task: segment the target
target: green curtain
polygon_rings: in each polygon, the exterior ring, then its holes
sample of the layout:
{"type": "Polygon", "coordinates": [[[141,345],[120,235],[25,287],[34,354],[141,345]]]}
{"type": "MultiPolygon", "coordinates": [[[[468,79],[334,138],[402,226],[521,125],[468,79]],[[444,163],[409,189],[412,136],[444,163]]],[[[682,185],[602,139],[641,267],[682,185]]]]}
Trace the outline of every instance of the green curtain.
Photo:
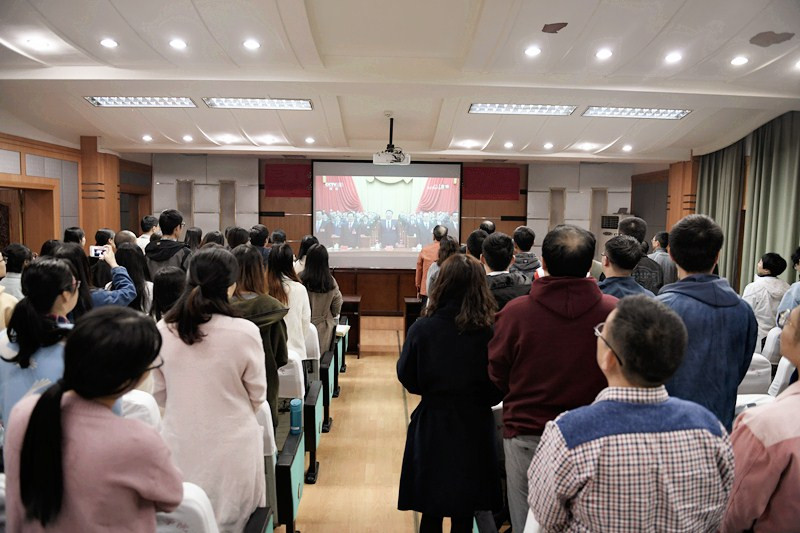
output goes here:
{"type": "Polygon", "coordinates": [[[800,112],[794,111],[780,116],[753,132],[751,155],[747,188],[747,209],[744,224],[741,289],[753,278],[758,260],[765,252],[776,252],[786,259],[789,266],[781,278],[791,283],[797,279],[789,258],[800,242],[800,112]]]}
{"type": "Polygon", "coordinates": [[[735,277],[737,273],[738,261],[738,247],[745,168],[745,138],[725,148],[700,157],[698,178],[696,212],[712,217],[721,227],[725,237],[720,256],[719,267],[720,275],[728,279],[732,286],[736,285],[735,277]]]}

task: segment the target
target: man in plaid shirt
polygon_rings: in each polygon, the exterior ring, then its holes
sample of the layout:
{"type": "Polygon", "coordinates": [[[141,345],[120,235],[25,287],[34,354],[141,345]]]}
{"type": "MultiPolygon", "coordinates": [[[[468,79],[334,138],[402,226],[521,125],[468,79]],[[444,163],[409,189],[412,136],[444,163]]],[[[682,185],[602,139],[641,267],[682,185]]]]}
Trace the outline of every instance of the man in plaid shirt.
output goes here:
{"type": "Polygon", "coordinates": [[[732,449],[727,433],[715,415],[699,404],[670,397],[663,385],[680,365],[686,348],[687,334],[681,318],[662,303],[638,294],[621,300],[605,322],[596,326],[598,364],[609,384],[591,405],[565,412],[547,425],[537,452],[529,468],[529,502],[534,516],[545,531],[716,531],[723,517],[733,482],[734,465],[732,449]]]}

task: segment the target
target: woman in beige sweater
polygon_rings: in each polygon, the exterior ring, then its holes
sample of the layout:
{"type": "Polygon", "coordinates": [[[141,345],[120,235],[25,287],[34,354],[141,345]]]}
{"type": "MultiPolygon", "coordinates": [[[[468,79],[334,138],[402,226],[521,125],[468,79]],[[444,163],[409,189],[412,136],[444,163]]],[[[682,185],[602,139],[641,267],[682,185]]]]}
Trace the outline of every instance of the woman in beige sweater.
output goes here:
{"type": "Polygon", "coordinates": [[[315,325],[319,337],[320,349],[323,353],[331,348],[336,329],[337,319],[342,307],[342,296],[337,283],[330,271],[329,266],[328,252],[324,246],[317,244],[310,247],[306,256],[305,267],[301,275],[301,279],[308,292],[311,309],[311,322],[315,325]]]}

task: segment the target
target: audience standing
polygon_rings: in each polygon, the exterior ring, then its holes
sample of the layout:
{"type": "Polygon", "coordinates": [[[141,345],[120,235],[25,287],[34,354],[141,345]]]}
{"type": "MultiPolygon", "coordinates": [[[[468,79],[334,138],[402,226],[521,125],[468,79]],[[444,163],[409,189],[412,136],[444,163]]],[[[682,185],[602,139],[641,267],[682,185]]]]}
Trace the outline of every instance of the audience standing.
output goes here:
{"type": "Polygon", "coordinates": [[[239,245],[232,252],[238,263],[238,276],[236,289],[231,300],[232,307],[244,318],[254,323],[259,329],[265,356],[264,360],[266,372],[267,388],[267,399],[272,415],[273,424],[277,425],[278,419],[279,375],[277,370],[288,363],[288,354],[286,326],[283,319],[289,310],[268,293],[266,275],[261,256],[256,247],[251,245],[239,245]]]}
{"type": "Polygon", "coordinates": [[[299,277],[307,290],[310,304],[311,323],[315,326],[318,334],[320,348],[323,353],[332,348],[343,300],[339,287],[329,268],[329,259],[327,250],[323,245],[312,245],[307,254],[305,267],[299,277]]]}
{"type": "Polygon", "coordinates": [[[482,248],[481,262],[486,272],[489,289],[496,302],[498,310],[502,310],[509,301],[530,292],[531,283],[523,274],[516,272],[509,272],[509,268],[514,262],[514,247],[512,239],[503,233],[495,232],[490,235],[483,241],[482,248]]]}
{"type": "Polygon", "coordinates": [[[286,243],[287,236],[284,230],[280,229],[276,229],[271,233],[270,238],[270,244],[274,245],[286,243]]]}
{"type": "Polygon", "coordinates": [[[182,476],[172,462],[169,451],[155,429],[139,421],[122,418],[112,413],[111,407],[120,396],[134,388],[156,364],[161,338],[152,320],[130,309],[112,307],[95,310],[83,317],[68,338],[64,352],[63,375],[40,396],[32,395],[23,399],[12,412],[6,435],[6,503],[8,531],[155,531],[155,512],[174,510],[183,498],[182,476]]]}
{"type": "Polygon", "coordinates": [[[3,424],[7,425],[12,407],[28,392],[39,392],[62,377],[64,369],[62,340],[67,334],[71,325],[66,318],[78,302],[78,282],[74,277],[67,262],[60,260],[48,258],[37,260],[27,268],[22,278],[24,291],[27,296],[16,305],[5,330],[0,333],[0,412],[3,424]]]}
{"type": "Polygon", "coordinates": [[[307,235],[302,238],[296,258],[293,265],[296,274],[300,276],[305,267],[306,257],[309,249],[314,245],[319,244],[318,238],[313,235],[307,235]]]}
{"type": "Polygon", "coordinates": [[[184,244],[189,248],[191,252],[194,252],[200,247],[203,233],[201,228],[193,226],[187,229],[185,233],[184,240],[184,244]]]}
{"type": "Polygon", "coordinates": [[[293,255],[291,247],[287,244],[283,243],[272,246],[268,261],[268,283],[269,293],[284,305],[288,307],[289,311],[285,318],[289,351],[294,353],[302,360],[306,359],[305,335],[311,320],[311,313],[309,297],[306,289],[295,273],[293,266],[293,255]]]}
{"type": "Polygon", "coordinates": [[[225,239],[223,235],[220,231],[212,231],[205,234],[202,239],[200,245],[201,248],[210,243],[217,244],[224,247],[225,245],[225,239]]]}
{"type": "Polygon", "coordinates": [[[654,252],[646,256],[658,263],[661,268],[663,276],[663,284],[666,285],[673,283],[678,280],[676,265],[669,255],[668,251],[669,239],[669,233],[665,231],[660,231],[654,236],[651,242],[654,252]]]}
{"type": "Polygon", "coordinates": [[[230,230],[226,232],[226,240],[227,240],[229,249],[233,250],[235,248],[240,245],[249,243],[250,237],[250,232],[242,227],[235,226],[235,227],[230,228],[230,230]]]}
{"type": "Polygon", "coordinates": [[[181,297],[157,326],[163,338],[162,356],[163,366],[154,370],[154,397],[165,410],[162,434],[186,480],[200,486],[209,496],[220,531],[240,533],[252,512],[265,502],[265,486],[262,430],[254,414],[266,400],[266,381],[264,352],[258,327],[248,320],[237,318],[229,300],[236,288],[238,264],[229,250],[212,247],[199,250],[190,261],[186,287],[181,297]]]}
{"type": "Polygon", "coordinates": [[[145,253],[151,280],[162,269],[169,266],[177,266],[186,272],[192,251],[184,243],[179,241],[181,231],[184,226],[183,217],[179,211],[174,209],[168,209],[159,214],[159,227],[162,233],[162,237],[146,246],[145,253]]]}
{"type": "MultiPolygon", "coordinates": [[[[731,438],[736,460],[734,486],[722,529],[723,533],[747,531],[796,531],[800,523],[800,507],[797,502],[800,491],[800,425],[797,418],[800,411],[800,383],[795,382],[780,394],[774,403],[745,410],[736,421],[731,438]]],[[[777,322],[783,330],[780,338],[781,354],[796,366],[800,366],[800,308],[783,311],[777,322]]]]}
{"type": "Polygon", "coordinates": [[[137,238],[135,234],[131,231],[127,230],[123,230],[115,234],[114,241],[115,249],[117,249],[123,244],[129,243],[132,244],[137,245],[137,238]]]}
{"type": "MultiPolygon", "coordinates": [[[[0,285],[0,329],[4,329],[11,317],[14,308],[18,302],[18,299],[6,292],[6,288],[2,285],[0,285]]],[[[0,277],[5,276],[7,263],[5,258],[1,252],[0,254],[0,277]]]]}
{"type": "Polygon", "coordinates": [[[479,260],[482,253],[482,249],[483,241],[490,235],[485,231],[481,229],[477,229],[470,233],[466,242],[466,253],[467,253],[477,260],[479,260]]]}
{"type": "MultiPolygon", "coordinates": [[[[793,309],[798,306],[800,306],[800,281],[799,281],[792,284],[782,298],[777,310],[778,314],[788,309],[793,309]]],[[[791,256],[794,270],[800,272],[800,248],[799,246],[791,256]]]]}
{"type": "Polygon", "coordinates": [[[495,232],[495,223],[489,220],[483,220],[479,226],[479,229],[484,231],[489,235],[490,235],[495,232]]]}
{"type": "Polygon", "coordinates": [[[669,237],[670,254],[677,266],[679,281],[664,288],[657,298],[681,315],[688,332],[688,347],[682,364],[666,385],[670,395],[699,403],[714,413],[729,431],[732,424],[738,386],[745,375],[750,364],[756,343],[758,328],[752,309],[731,288],[726,280],[711,274],[718,260],[724,237],[721,228],[710,218],[704,215],[689,215],[680,220],[671,230],[669,237]]]}
{"type": "Polygon", "coordinates": [[[397,367],[398,378],[407,390],[422,397],[408,427],[399,491],[398,509],[422,512],[419,533],[442,531],[442,517],[451,517],[451,531],[461,533],[472,532],[474,512],[497,509],[501,505],[499,478],[495,458],[494,425],[491,407],[502,399],[502,395],[487,377],[487,350],[495,308],[480,264],[473,258],[457,254],[444,262],[422,318],[410,327],[397,367]]]}
{"type": "Polygon", "coordinates": [[[160,321],[165,314],[169,311],[184,291],[186,280],[186,273],[178,267],[165,267],[158,272],[153,281],[153,300],[151,310],[152,315],[156,321],[160,321]]]}
{"type": "Polygon", "coordinates": [[[431,292],[438,276],[438,273],[442,264],[450,257],[459,252],[459,245],[455,238],[449,235],[440,240],[438,254],[436,262],[429,267],[426,282],[426,286],[431,292]]]}
{"type": "Polygon", "coordinates": [[[531,251],[535,241],[535,234],[533,230],[526,226],[520,226],[515,229],[513,236],[515,254],[514,257],[514,262],[509,269],[510,272],[518,272],[525,276],[529,283],[533,281],[536,273],[541,267],[540,261],[534,252],[531,251]]]}
{"type": "Polygon", "coordinates": [[[52,256],[55,251],[63,242],[59,240],[55,239],[50,239],[43,243],[40,250],[39,257],[52,256]]]}
{"type": "Polygon", "coordinates": [[[5,248],[2,252],[5,262],[5,274],[2,280],[0,280],[0,286],[5,287],[5,292],[20,301],[24,296],[21,289],[21,279],[23,270],[29,265],[33,258],[31,250],[22,244],[12,243],[5,248]]]}
{"type": "Polygon", "coordinates": [[[746,286],[743,292],[742,297],[753,309],[758,325],[759,332],[756,346],[760,351],[763,342],[771,329],[775,326],[778,308],[783,297],[790,287],[788,283],[777,277],[785,271],[787,263],[778,253],[767,253],[758,261],[756,275],[753,281],[746,286]]]}
{"type": "Polygon", "coordinates": [[[261,224],[257,224],[252,226],[249,233],[250,244],[257,248],[262,257],[262,264],[266,267],[270,249],[267,245],[269,237],[269,231],[267,227],[261,224]]]}
{"type": "Polygon", "coordinates": [[[641,295],[624,298],[604,322],[595,326],[597,363],[609,383],[592,404],[563,413],[547,425],[538,450],[530,466],[529,503],[539,524],[547,531],[716,531],[722,519],[733,482],[734,458],[726,431],[710,411],[694,403],[669,397],[664,384],[680,365],[687,344],[687,334],[679,316],[660,302],[641,295]]]}
{"type": "Polygon", "coordinates": [[[647,231],[647,223],[642,219],[638,217],[628,217],[619,222],[618,230],[620,235],[628,235],[635,238],[642,248],[643,255],[636,266],[633,270],[632,275],[635,281],[654,294],[658,294],[660,289],[664,284],[664,279],[662,269],[658,263],[645,255],[647,249],[644,241],[647,231]]]}
{"type": "Polygon", "coordinates": [[[607,383],[596,363],[596,342],[591,328],[604,320],[616,305],[617,299],[600,291],[595,280],[586,276],[592,264],[596,241],[591,233],[575,226],[559,225],[547,234],[542,245],[542,267],[548,275],[533,282],[529,295],[513,300],[497,315],[494,336],[489,345],[489,376],[504,394],[503,413],[505,463],[512,528],[523,529],[528,509],[528,469],[546,424],[565,410],[589,404],[607,383]]]}
{"type": "MultiPolygon", "coordinates": [[[[151,280],[147,266],[145,257],[140,248],[134,243],[127,242],[120,245],[119,246],[115,255],[118,264],[126,269],[133,283],[136,290],[136,296],[128,306],[138,311],[149,314],[151,310],[153,299],[153,284],[151,280]]],[[[105,286],[106,291],[112,288],[113,282],[105,286]]]]}
{"type": "Polygon", "coordinates": [[[63,243],[74,243],[78,244],[82,247],[85,246],[86,242],[85,232],[79,227],[70,227],[65,229],[64,234],[63,243]]]}
{"type": "Polygon", "coordinates": [[[151,241],[151,237],[154,233],[159,232],[158,218],[152,215],[145,215],[140,222],[142,233],[137,239],[136,243],[145,253],[145,249],[151,241]]]}
{"type": "Polygon", "coordinates": [[[442,225],[436,225],[432,230],[433,241],[422,248],[418,255],[415,271],[415,283],[418,297],[422,298],[424,306],[428,293],[427,279],[429,268],[437,261],[441,240],[448,235],[448,229],[442,225]]]}
{"type": "Polygon", "coordinates": [[[640,245],[635,238],[625,235],[619,235],[609,239],[606,243],[604,252],[602,256],[602,263],[605,279],[599,282],[599,287],[602,292],[619,298],[637,294],[643,294],[650,297],[655,297],[654,293],[641,286],[631,275],[644,254],[640,245]]]}

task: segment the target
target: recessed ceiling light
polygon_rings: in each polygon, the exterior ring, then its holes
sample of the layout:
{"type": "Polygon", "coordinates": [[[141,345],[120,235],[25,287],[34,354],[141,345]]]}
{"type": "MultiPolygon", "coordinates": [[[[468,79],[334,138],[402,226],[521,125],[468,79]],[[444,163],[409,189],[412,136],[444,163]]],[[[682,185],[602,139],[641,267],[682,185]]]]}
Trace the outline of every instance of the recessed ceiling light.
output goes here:
{"type": "Polygon", "coordinates": [[[548,142],[544,144],[544,148],[547,150],[549,150],[553,148],[553,143],[548,142]]]}
{"type": "Polygon", "coordinates": [[[500,114],[523,115],[565,116],[572,114],[575,110],[577,106],[565,105],[530,104],[514,104],[500,103],[496,104],[478,103],[474,103],[470,105],[469,113],[476,114],[500,114]]]}
{"type": "Polygon", "coordinates": [[[579,147],[580,149],[585,151],[589,151],[595,148],[595,145],[591,143],[582,143],[579,147]]]}
{"type": "Polygon", "coordinates": [[[304,139],[307,144],[311,144],[315,143],[315,139],[312,137],[308,137],[304,139]]]}
{"type": "Polygon", "coordinates": [[[749,59],[747,57],[743,56],[737,56],[732,59],[730,63],[735,66],[740,66],[745,64],[748,63],[749,59]]]}
{"type": "Polygon", "coordinates": [[[184,40],[177,38],[170,40],[169,44],[171,47],[177,50],[182,50],[187,48],[187,44],[184,40]]]}
{"type": "Polygon", "coordinates": [[[278,138],[272,135],[266,135],[257,139],[259,140],[259,141],[269,145],[274,144],[279,142],[278,138]]]}
{"type": "Polygon", "coordinates": [[[91,104],[97,107],[133,107],[156,108],[191,108],[196,107],[193,101],[188,97],[154,96],[86,96],[85,99],[91,104]]]}
{"type": "Polygon", "coordinates": [[[40,38],[30,38],[25,41],[27,45],[35,50],[39,51],[43,51],[48,49],[52,46],[50,42],[40,38]]]}
{"type": "Polygon", "coordinates": [[[153,140],[153,138],[151,135],[147,134],[145,135],[143,135],[142,140],[146,142],[149,142],[153,140]]]}
{"type": "Polygon", "coordinates": [[[207,106],[211,108],[234,109],[256,109],[279,110],[294,110],[309,111],[313,109],[311,100],[303,99],[284,99],[262,98],[232,98],[204,97],[203,99],[207,106]]]}
{"type": "Polygon", "coordinates": [[[623,146],[622,149],[624,152],[628,152],[632,151],[632,146],[628,144],[627,144],[623,146]]]}
{"type": "Polygon", "coordinates": [[[529,57],[535,57],[541,54],[541,50],[539,47],[534,45],[535,46],[529,46],[529,47],[525,49],[525,55],[529,57]]]}
{"type": "Polygon", "coordinates": [[[514,147],[513,143],[509,141],[509,142],[504,143],[504,147],[507,149],[510,149],[514,147]]]}
{"type": "Polygon", "coordinates": [[[261,46],[259,42],[254,39],[248,39],[243,42],[243,46],[246,48],[250,50],[255,50],[259,48],[261,46]]]}
{"type": "Polygon", "coordinates": [[[117,41],[113,39],[109,38],[105,38],[100,41],[101,45],[107,48],[116,48],[118,45],[117,41]]]}
{"type": "Polygon", "coordinates": [[[671,52],[665,57],[665,61],[668,63],[675,63],[679,62],[682,58],[682,57],[681,53],[677,52],[671,52]]]}
{"type": "Polygon", "coordinates": [[[677,120],[682,118],[689,114],[692,110],[679,109],[641,108],[589,106],[581,116],[592,117],[631,118],[656,119],[677,120]]]}
{"type": "Polygon", "coordinates": [[[191,142],[193,141],[193,137],[190,135],[184,135],[183,137],[183,141],[187,142],[191,142]]]}
{"type": "Polygon", "coordinates": [[[606,48],[600,48],[596,53],[596,57],[601,60],[605,60],[609,58],[613,55],[613,53],[610,49],[606,48]]]}
{"type": "Polygon", "coordinates": [[[476,148],[484,144],[479,141],[470,139],[460,141],[455,144],[460,147],[470,149],[476,148]]]}
{"type": "Polygon", "coordinates": [[[800,69],[800,59],[795,65],[796,68],[800,69]]]}
{"type": "Polygon", "coordinates": [[[231,134],[221,134],[217,139],[218,141],[226,144],[230,144],[235,142],[237,141],[237,137],[231,134]]]}

